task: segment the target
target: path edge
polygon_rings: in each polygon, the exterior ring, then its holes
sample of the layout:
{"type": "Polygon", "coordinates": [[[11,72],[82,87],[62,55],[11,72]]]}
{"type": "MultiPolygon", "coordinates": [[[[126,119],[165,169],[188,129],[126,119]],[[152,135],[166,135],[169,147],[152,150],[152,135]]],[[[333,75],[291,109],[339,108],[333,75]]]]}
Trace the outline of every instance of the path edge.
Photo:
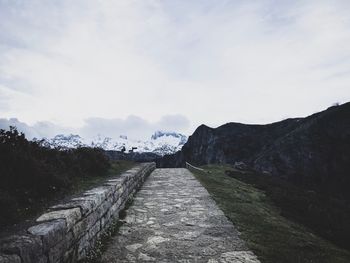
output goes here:
{"type": "Polygon", "coordinates": [[[96,243],[118,218],[120,213],[124,208],[126,204],[143,184],[145,180],[156,168],[156,163],[142,163],[114,178],[108,180],[100,186],[91,189],[65,203],[59,204],[50,208],[47,212],[43,214],[36,220],[36,224],[29,228],[26,234],[20,235],[14,235],[0,240],[0,263],[48,263],[71,262],[77,262],[86,258],[95,247],[96,243]]]}

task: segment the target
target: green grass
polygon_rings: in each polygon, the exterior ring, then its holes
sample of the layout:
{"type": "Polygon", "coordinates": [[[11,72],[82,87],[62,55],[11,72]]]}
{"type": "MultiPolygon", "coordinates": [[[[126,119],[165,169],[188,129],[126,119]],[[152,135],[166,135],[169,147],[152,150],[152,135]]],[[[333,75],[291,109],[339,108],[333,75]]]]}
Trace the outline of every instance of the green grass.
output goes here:
{"type": "Polygon", "coordinates": [[[104,182],[111,177],[115,177],[128,170],[137,164],[135,162],[124,160],[117,160],[115,161],[111,161],[111,166],[108,171],[106,175],[107,176],[99,176],[86,178],[82,179],[83,178],[77,178],[73,184],[72,188],[70,191],[71,194],[77,195],[91,188],[99,185],[104,182]]]}
{"type": "Polygon", "coordinates": [[[226,166],[210,166],[201,167],[211,172],[209,173],[193,172],[196,177],[209,192],[228,218],[231,220],[241,233],[241,237],[246,242],[248,246],[259,258],[264,263],[346,263],[350,262],[350,252],[339,248],[327,241],[317,236],[305,227],[281,216],[280,211],[266,195],[263,191],[259,190],[251,185],[225,175],[225,171],[232,169],[226,166]]]}
{"type": "Polygon", "coordinates": [[[72,179],[72,183],[69,188],[62,191],[52,198],[44,198],[36,202],[33,206],[28,209],[25,208],[21,211],[17,211],[18,216],[17,221],[6,225],[0,226],[0,236],[4,236],[12,234],[19,230],[26,228],[36,218],[46,211],[49,207],[58,203],[63,202],[79,195],[85,191],[100,185],[104,182],[110,178],[115,177],[119,175],[123,172],[135,166],[136,164],[135,162],[123,160],[119,160],[117,161],[111,161],[111,166],[105,175],[91,176],[84,178],[79,177],[72,179]]]}

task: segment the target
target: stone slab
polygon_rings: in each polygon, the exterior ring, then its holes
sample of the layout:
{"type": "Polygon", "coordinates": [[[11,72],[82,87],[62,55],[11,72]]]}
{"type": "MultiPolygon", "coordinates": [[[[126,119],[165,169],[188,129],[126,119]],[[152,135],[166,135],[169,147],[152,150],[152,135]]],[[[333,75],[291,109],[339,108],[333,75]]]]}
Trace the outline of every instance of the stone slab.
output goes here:
{"type": "Polygon", "coordinates": [[[58,219],[64,219],[66,222],[66,224],[69,231],[79,219],[80,220],[82,215],[81,214],[80,208],[73,208],[71,209],[59,210],[46,213],[42,215],[35,221],[40,222],[50,221],[58,219]]]}
{"type": "Polygon", "coordinates": [[[102,257],[102,262],[106,263],[121,262],[214,262],[258,263],[259,261],[240,238],[239,233],[231,222],[225,217],[224,213],[220,210],[207,191],[187,169],[156,169],[148,178],[135,197],[132,206],[127,209],[123,225],[119,229],[117,235],[113,237],[102,257]]]}

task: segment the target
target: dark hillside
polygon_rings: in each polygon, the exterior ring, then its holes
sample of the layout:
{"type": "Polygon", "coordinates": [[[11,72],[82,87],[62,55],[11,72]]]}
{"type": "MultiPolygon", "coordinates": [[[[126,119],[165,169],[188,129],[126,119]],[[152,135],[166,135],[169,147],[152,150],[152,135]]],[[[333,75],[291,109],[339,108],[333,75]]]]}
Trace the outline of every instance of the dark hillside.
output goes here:
{"type": "Polygon", "coordinates": [[[348,190],[350,185],[350,103],[330,108],[324,112],[318,113],[304,119],[298,127],[277,140],[257,156],[253,164],[254,168],[260,171],[267,171],[273,175],[283,175],[290,181],[308,188],[314,188],[328,194],[335,193],[340,197],[350,199],[350,194],[348,190]]]}
{"type": "Polygon", "coordinates": [[[249,125],[238,123],[228,123],[219,127],[214,129],[204,125],[199,126],[189,138],[187,143],[183,147],[180,153],[174,155],[166,156],[163,161],[163,166],[171,166],[174,159],[177,166],[183,166],[186,161],[199,165],[215,163],[224,163],[233,164],[237,161],[247,161],[252,159],[253,155],[256,155],[274,141],[276,137],[282,136],[291,129],[295,128],[298,124],[299,119],[288,119],[281,122],[265,125],[249,125]]]}
{"type": "Polygon", "coordinates": [[[289,119],[266,125],[249,125],[238,123],[228,123],[217,128],[211,128],[204,125],[199,126],[179,153],[163,157],[157,164],[162,167],[183,166],[186,161],[196,165],[213,164],[234,164],[238,162],[244,162],[249,168],[286,179],[296,184],[327,194],[336,195],[341,198],[350,199],[349,189],[350,184],[350,102],[339,106],[334,106],[305,118],[289,119]]]}

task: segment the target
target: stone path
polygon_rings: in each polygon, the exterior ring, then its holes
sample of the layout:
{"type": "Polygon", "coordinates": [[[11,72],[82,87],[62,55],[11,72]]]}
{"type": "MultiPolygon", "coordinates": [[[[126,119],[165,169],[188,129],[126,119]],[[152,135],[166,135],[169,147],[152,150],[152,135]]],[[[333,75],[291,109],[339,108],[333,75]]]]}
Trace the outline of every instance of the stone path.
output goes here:
{"type": "Polygon", "coordinates": [[[149,177],[141,189],[137,194],[131,207],[127,210],[126,223],[121,226],[118,233],[112,240],[102,258],[102,262],[181,262],[185,263],[200,262],[216,263],[233,262],[255,263],[259,262],[254,254],[247,249],[243,241],[239,238],[239,234],[232,224],[224,215],[211,198],[208,193],[187,169],[156,169],[149,177]]]}

